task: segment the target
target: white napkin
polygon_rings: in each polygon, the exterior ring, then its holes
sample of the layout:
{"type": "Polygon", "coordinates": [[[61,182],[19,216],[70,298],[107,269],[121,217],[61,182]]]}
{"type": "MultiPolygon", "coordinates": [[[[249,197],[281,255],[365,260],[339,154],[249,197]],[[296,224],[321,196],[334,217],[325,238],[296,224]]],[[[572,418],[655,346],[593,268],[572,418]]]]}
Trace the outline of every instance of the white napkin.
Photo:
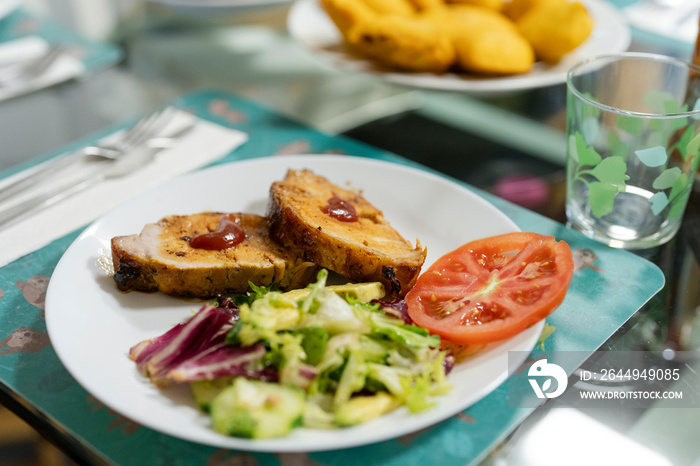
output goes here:
{"type": "Polygon", "coordinates": [[[623,10],[630,24],[636,28],[684,42],[694,44],[698,33],[698,11],[700,7],[700,0],[687,0],[683,2],[667,0],[669,4],[673,3],[678,6],[672,7],[663,5],[663,0],[654,1],[650,0],[641,0],[623,10]]]}
{"type": "MultiPolygon", "coordinates": [[[[47,87],[77,77],[85,71],[84,64],[77,58],[69,53],[64,53],[46,71],[35,79],[25,80],[19,80],[7,86],[0,86],[0,101],[47,87]]],[[[0,74],[3,68],[20,66],[31,60],[39,58],[49,50],[51,46],[48,42],[37,36],[28,36],[18,39],[0,43],[0,74]]]]}
{"type": "MultiPolygon", "coordinates": [[[[195,126],[169,147],[159,152],[154,161],[131,174],[120,178],[108,179],[83,192],[79,193],[0,230],[0,267],[39,248],[64,235],[91,222],[123,202],[176,176],[203,166],[224,156],[248,140],[247,134],[197,118],[184,111],[180,111],[165,130],[165,134],[183,125],[186,120],[195,118],[195,126]]],[[[70,176],[76,177],[95,170],[95,160],[82,162],[56,176],[60,181],[53,180],[53,185],[66,182],[70,176]]],[[[38,191],[51,188],[51,182],[34,189],[38,191]]],[[[11,182],[13,177],[1,181],[0,185],[11,182]]],[[[19,201],[12,200],[3,205],[11,205],[19,201]]]]}

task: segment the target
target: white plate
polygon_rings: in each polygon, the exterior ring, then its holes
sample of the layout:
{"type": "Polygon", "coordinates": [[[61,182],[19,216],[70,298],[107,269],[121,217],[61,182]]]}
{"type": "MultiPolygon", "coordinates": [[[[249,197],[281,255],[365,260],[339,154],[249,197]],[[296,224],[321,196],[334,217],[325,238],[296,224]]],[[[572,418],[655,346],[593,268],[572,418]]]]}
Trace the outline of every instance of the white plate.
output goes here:
{"type": "Polygon", "coordinates": [[[136,198],[98,220],[86,229],[67,250],[52,275],[46,298],[46,322],[53,346],[63,364],[81,385],[107,405],[127,417],[153,429],[194,442],[226,448],[260,451],[309,451],[335,449],[371,443],[403,435],[441,421],[473,404],[504,382],[509,374],[508,350],[531,351],[539,336],[544,323],[536,325],[510,340],[489,346],[472,359],[455,367],[448,380],[455,386],[450,394],[440,398],[435,408],[413,416],[401,409],[361,426],[331,431],[298,429],[286,438],[257,441],[221,436],[209,428],[207,416],[197,411],[187,385],[160,391],[138,374],[127,354],[130,347],[143,340],[161,334],[199,308],[199,304],[175,299],[156,293],[119,293],[112,280],[96,267],[99,250],[108,250],[111,237],[140,231],[143,225],[171,214],[186,214],[210,210],[219,211],[264,213],[270,183],[283,178],[288,168],[309,168],[338,184],[361,188],[367,198],[383,211],[387,219],[407,238],[419,238],[428,249],[427,266],[445,253],[472,239],[518,230],[516,226],[499,210],[465,188],[436,175],[392,163],[348,156],[309,155],[305,156],[281,156],[248,160],[207,169],[182,177],[136,198]]]}
{"type": "Polygon", "coordinates": [[[288,17],[287,24],[290,35],[313,52],[329,59],[338,66],[348,70],[371,73],[390,82],[414,87],[439,90],[458,91],[474,94],[501,94],[522,90],[543,87],[565,82],[568,69],[582,59],[604,53],[620,52],[628,48],[631,40],[630,31],[625,19],[613,6],[603,0],[583,0],[595,22],[594,29],[588,40],[556,64],[550,65],[538,62],[529,73],[502,77],[480,77],[476,75],[451,73],[441,75],[430,73],[417,73],[390,71],[373,61],[352,54],[344,47],[342,37],[317,0],[299,0],[292,5],[288,17]]]}
{"type": "Polygon", "coordinates": [[[17,9],[23,2],[23,0],[0,0],[0,19],[4,18],[9,15],[17,9]]]}

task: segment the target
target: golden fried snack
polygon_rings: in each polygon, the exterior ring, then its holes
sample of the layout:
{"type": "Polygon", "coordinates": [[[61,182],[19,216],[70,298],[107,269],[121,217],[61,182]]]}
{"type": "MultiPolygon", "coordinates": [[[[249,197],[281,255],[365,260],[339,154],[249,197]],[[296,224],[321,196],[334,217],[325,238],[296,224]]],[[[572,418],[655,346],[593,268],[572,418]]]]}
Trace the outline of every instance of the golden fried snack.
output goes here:
{"type": "Polygon", "coordinates": [[[411,16],[415,14],[416,10],[411,0],[364,0],[364,3],[376,12],[380,14],[387,14],[405,16],[411,16]]]}
{"type": "Polygon", "coordinates": [[[447,0],[447,3],[456,5],[463,4],[480,6],[492,9],[492,10],[501,11],[504,6],[504,0],[447,0]]]}
{"type": "Polygon", "coordinates": [[[431,72],[441,73],[447,70],[455,62],[455,49],[447,34],[435,25],[416,19],[399,16],[376,16],[370,19],[359,22],[349,30],[347,39],[350,45],[368,56],[373,57],[385,64],[412,71],[431,72]]]}
{"type": "Polygon", "coordinates": [[[502,10],[502,13],[512,20],[516,21],[530,10],[537,6],[545,4],[556,3],[563,3],[569,0],[509,0],[504,3],[502,10]]]}
{"type": "Polygon", "coordinates": [[[342,35],[347,39],[348,30],[355,25],[377,15],[375,11],[367,6],[363,0],[321,0],[321,4],[342,35]]]}
{"type": "Polygon", "coordinates": [[[519,31],[532,45],[538,59],[549,62],[557,62],[565,55],[581,45],[590,35],[593,29],[593,20],[587,11],[584,5],[579,2],[564,2],[543,4],[531,9],[516,22],[519,31]]]}
{"type": "Polygon", "coordinates": [[[443,9],[425,12],[421,17],[426,21],[441,27],[448,33],[455,47],[458,65],[467,71],[485,74],[495,74],[499,75],[524,73],[530,70],[536,58],[532,46],[518,31],[514,23],[501,14],[488,8],[471,5],[450,5],[443,9]]]}
{"type": "Polygon", "coordinates": [[[434,9],[442,8],[445,4],[443,0],[410,0],[418,11],[424,11],[434,9]]]}
{"type": "Polygon", "coordinates": [[[484,74],[504,75],[525,73],[529,72],[534,63],[535,56],[531,45],[521,36],[512,31],[500,31],[491,29],[482,31],[479,35],[472,39],[465,37],[457,39],[454,43],[457,54],[459,65],[468,71],[484,74]]]}

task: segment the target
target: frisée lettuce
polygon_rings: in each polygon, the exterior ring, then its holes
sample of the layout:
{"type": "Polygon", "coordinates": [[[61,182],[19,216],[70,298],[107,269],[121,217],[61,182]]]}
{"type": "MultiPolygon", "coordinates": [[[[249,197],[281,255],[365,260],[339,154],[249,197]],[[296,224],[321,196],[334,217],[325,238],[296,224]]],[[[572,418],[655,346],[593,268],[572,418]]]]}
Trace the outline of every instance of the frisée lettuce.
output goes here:
{"type": "Polygon", "coordinates": [[[360,424],[404,405],[412,412],[431,408],[434,397],[447,393],[451,388],[446,381],[446,373],[451,366],[440,346],[440,338],[396,315],[394,303],[387,307],[379,299],[385,294],[380,284],[361,284],[362,292],[353,291],[353,285],[326,286],[328,271],[322,269],[316,281],[304,290],[286,293],[255,287],[246,295],[220,299],[216,303],[204,306],[190,318],[159,337],[135,345],[129,353],[142,374],[158,385],[170,383],[189,383],[198,406],[211,415],[213,428],[222,434],[253,438],[282,437],[298,426],[327,429],[360,424]]]}

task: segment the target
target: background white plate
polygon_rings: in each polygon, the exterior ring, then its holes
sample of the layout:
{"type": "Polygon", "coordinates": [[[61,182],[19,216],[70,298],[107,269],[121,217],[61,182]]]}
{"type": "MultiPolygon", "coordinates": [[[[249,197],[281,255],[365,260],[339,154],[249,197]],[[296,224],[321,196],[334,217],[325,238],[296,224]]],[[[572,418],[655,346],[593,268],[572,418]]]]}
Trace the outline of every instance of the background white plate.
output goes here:
{"type": "Polygon", "coordinates": [[[342,37],[336,27],[316,0],[298,0],[292,5],[288,17],[287,24],[290,35],[313,52],[328,59],[339,67],[349,70],[370,73],[394,83],[421,88],[464,92],[476,94],[498,94],[552,85],[565,82],[568,69],[582,59],[604,53],[611,53],[627,50],[631,41],[630,31],[625,19],[616,8],[603,0],[582,0],[595,21],[594,30],[588,40],[556,64],[550,65],[537,62],[530,73],[501,77],[480,77],[476,75],[449,73],[441,75],[430,73],[416,73],[387,70],[373,61],[349,53],[343,44],[342,37]]]}
{"type": "Polygon", "coordinates": [[[46,321],[52,344],[61,361],[78,382],[105,404],[131,419],[161,432],[195,442],[226,448],[261,451],[306,451],[334,449],[371,443],[409,433],[447,418],[479,400],[505,381],[509,373],[508,350],[529,351],[534,347],[543,327],[543,322],[507,341],[490,345],[475,357],[455,367],[448,380],[455,386],[450,394],[439,398],[436,408],[414,415],[401,409],[361,426],[331,431],[298,429],[287,438],[257,441],[222,436],[209,429],[207,416],[197,411],[187,386],[159,390],[138,374],[128,355],[129,348],[138,342],[161,334],[199,308],[199,304],[176,299],[157,293],[119,293],[113,282],[96,265],[100,249],[108,250],[112,236],[139,232],[144,225],[171,214],[187,214],[210,210],[264,214],[270,183],[283,178],[288,168],[309,168],[338,184],[362,189],[365,197],[383,211],[387,219],[408,239],[419,238],[428,249],[426,267],[442,255],[473,239],[517,230],[516,226],[499,210],[467,189],[436,175],[397,164],[356,157],[307,155],[303,156],[282,156],[248,160],[214,167],[182,177],[136,198],[98,220],[84,231],[64,254],[51,278],[46,299],[46,321]]]}

